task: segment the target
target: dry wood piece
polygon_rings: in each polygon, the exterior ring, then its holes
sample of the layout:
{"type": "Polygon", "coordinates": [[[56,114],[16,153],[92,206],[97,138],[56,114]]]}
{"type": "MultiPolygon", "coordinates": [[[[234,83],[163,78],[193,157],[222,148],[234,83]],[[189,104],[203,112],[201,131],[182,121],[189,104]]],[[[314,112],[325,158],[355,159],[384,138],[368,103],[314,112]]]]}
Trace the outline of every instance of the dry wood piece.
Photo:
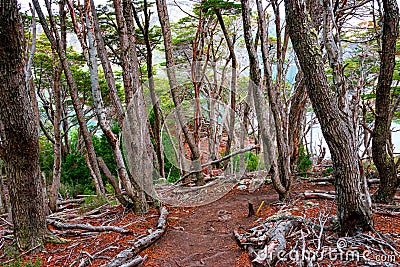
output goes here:
{"type": "Polygon", "coordinates": [[[88,224],[68,224],[62,223],[58,221],[50,219],[47,219],[48,224],[49,224],[57,228],[64,229],[78,229],[96,232],[114,231],[123,234],[128,234],[132,231],[119,227],[115,226],[95,226],[88,224]]]}
{"type": "Polygon", "coordinates": [[[86,200],[83,198],[80,198],[76,199],[70,199],[57,201],[57,204],[60,205],[64,205],[74,203],[74,204],[77,203],[82,203],[86,200]]]}
{"type": "MultiPolygon", "coordinates": [[[[167,221],[168,211],[164,206],[161,210],[159,219],[156,226],[155,230],[146,236],[133,241],[133,244],[131,248],[122,251],[114,258],[107,264],[102,265],[101,267],[119,267],[123,266],[125,267],[132,266],[136,266],[144,260],[136,263],[137,254],[143,250],[151,245],[163,235],[167,226],[167,221]]],[[[137,259],[138,262],[141,259],[137,259]]]]}
{"type": "Polygon", "coordinates": [[[322,182],[329,182],[333,183],[335,179],[333,178],[335,177],[329,176],[325,177],[321,177],[311,178],[310,177],[309,182],[315,183],[322,182]]]}
{"type": "Polygon", "coordinates": [[[329,191],[327,192],[313,192],[307,191],[303,193],[305,199],[331,199],[331,200],[335,199],[335,194],[329,191]]]}
{"type": "Polygon", "coordinates": [[[241,235],[235,229],[234,236],[237,243],[242,249],[247,249],[254,266],[268,266],[275,263],[277,259],[278,253],[286,249],[286,238],[292,231],[295,228],[303,222],[296,216],[291,217],[287,216],[283,216],[284,219],[276,221],[275,218],[266,221],[262,224],[254,228],[250,229],[245,233],[241,235]]]}

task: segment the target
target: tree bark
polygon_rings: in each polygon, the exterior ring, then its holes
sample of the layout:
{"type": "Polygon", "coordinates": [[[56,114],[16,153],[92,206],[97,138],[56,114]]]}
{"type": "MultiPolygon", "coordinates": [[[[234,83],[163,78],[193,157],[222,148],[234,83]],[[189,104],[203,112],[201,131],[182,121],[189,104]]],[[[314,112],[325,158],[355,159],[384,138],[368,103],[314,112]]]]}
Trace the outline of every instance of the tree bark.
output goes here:
{"type": "Polygon", "coordinates": [[[290,156],[291,172],[293,173],[297,171],[297,166],[299,158],[298,149],[301,144],[302,144],[301,140],[303,135],[304,129],[304,123],[303,123],[306,113],[307,91],[305,82],[302,74],[298,73],[296,77],[297,80],[294,86],[295,86],[294,92],[292,96],[291,104],[289,114],[288,132],[288,136],[290,156]]]}
{"type": "Polygon", "coordinates": [[[285,59],[285,54],[282,50],[286,50],[287,43],[284,44],[282,49],[281,44],[279,5],[276,1],[272,1],[275,13],[275,17],[277,40],[277,57],[278,61],[276,81],[277,81],[275,85],[273,83],[271,65],[268,56],[268,43],[267,28],[264,11],[261,0],[257,0],[257,6],[260,28],[261,26],[260,32],[262,55],[263,60],[265,81],[268,94],[268,98],[270,107],[274,120],[276,134],[278,158],[277,161],[279,172],[279,178],[286,191],[284,195],[280,194],[280,198],[286,198],[289,192],[291,183],[290,162],[290,158],[286,123],[285,125],[284,121],[286,116],[281,97],[280,91],[283,68],[283,63],[285,59]]]}
{"type": "Polygon", "coordinates": [[[340,230],[343,235],[347,234],[351,235],[364,230],[370,230],[373,226],[373,220],[371,216],[371,208],[362,197],[361,190],[361,180],[356,143],[356,135],[349,116],[339,109],[339,101],[336,97],[332,97],[332,94],[325,71],[324,63],[318,42],[318,34],[316,30],[312,28],[310,18],[306,8],[305,2],[301,0],[285,0],[286,18],[290,36],[304,76],[307,86],[307,90],[314,109],[320,123],[324,137],[331,152],[332,156],[337,197],[336,196],[338,217],[340,222],[340,230]]]}
{"type": "Polygon", "coordinates": [[[102,180],[92,139],[88,129],[78,94],[77,86],[72,74],[65,50],[61,41],[52,16],[50,7],[48,1],[46,1],[47,8],[49,12],[50,16],[50,21],[52,30],[54,34],[54,36],[49,28],[43,13],[39,4],[38,0],[33,0],[33,3],[44,31],[51,44],[52,48],[56,50],[62,64],[64,72],[68,85],[72,101],[82,135],[83,136],[88,155],[88,159],[90,163],[91,167],[95,175],[93,179],[97,194],[100,195],[104,194],[104,186],[102,180]]]}
{"type": "Polygon", "coordinates": [[[288,190],[287,189],[280,179],[279,175],[279,171],[275,154],[275,145],[268,131],[269,121],[266,104],[263,92],[263,88],[259,66],[258,56],[256,52],[252,37],[249,1],[247,0],[241,0],[242,6],[242,11],[244,34],[247,50],[249,55],[250,67],[250,85],[249,85],[253,98],[259,129],[260,127],[260,134],[263,146],[264,159],[265,163],[265,167],[271,171],[272,182],[275,189],[278,193],[280,199],[286,199],[288,190]]]}
{"type": "MultiPolygon", "coordinates": [[[[88,47],[87,60],[90,72],[92,87],[93,105],[100,126],[107,139],[108,143],[110,144],[117,167],[118,175],[122,182],[126,190],[127,194],[133,202],[134,206],[134,212],[139,213],[143,211],[142,207],[146,206],[138,195],[142,192],[136,192],[132,184],[123,159],[119,138],[112,132],[105,108],[103,107],[103,103],[99,81],[97,59],[97,44],[94,39],[93,20],[89,9],[90,5],[89,0],[86,0],[86,17],[87,37],[89,46],[88,47]]],[[[95,10],[91,10],[91,12],[95,12],[95,10]]],[[[84,44],[83,40],[80,41],[84,44]]]]}
{"type": "Polygon", "coordinates": [[[195,173],[196,181],[196,185],[202,185],[205,183],[201,167],[201,161],[199,148],[196,144],[193,134],[190,133],[184,118],[184,114],[182,108],[182,104],[179,95],[179,91],[181,87],[179,86],[176,78],[175,69],[175,62],[173,52],[171,32],[166,2],[165,0],[156,0],[157,9],[160,23],[164,39],[165,55],[166,58],[167,74],[169,81],[170,88],[175,108],[176,115],[178,119],[179,125],[183,132],[186,141],[189,147],[191,154],[192,164],[192,168],[195,173]]]}
{"type": "Polygon", "coordinates": [[[231,61],[231,73],[230,96],[230,105],[228,126],[228,138],[226,146],[226,155],[230,154],[233,139],[234,137],[235,115],[236,105],[236,96],[237,74],[237,61],[236,54],[234,49],[234,45],[236,37],[234,35],[232,38],[233,40],[230,39],[229,33],[225,25],[220,9],[215,9],[215,13],[217,17],[218,21],[223,33],[225,40],[227,44],[231,61]]]}
{"type": "Polygon", "coordinates": [[[0,156],[5,162],[7,172],[14,229],[14,233],[19,249],[24,250],[29,250],[39,245],[43,245],[46,232],[45,212],[43,198],[43,187],[39,170],[39,138],[35,110],[25,78],[24,67],[24,45],[23,28],[16,0],[2,1],[0,5],[0,21],[2,21],[2,27],[0,31],[0,120],[4,126],[2,139],[0,145],[0,156]]]}
{"type": "Polygon", "coordinates": [[[391,98],[391,85],[395,66],[396,40],[399,34],[399,9],[396,0],[383,0],[384,13],[382,43],[382,51],[380,55],[381,62],[380,65],[380,70],[376,92],[375,113],[375,124],[372,135],[372,154],[374,163],[377,168],[381,182],[378,189],[373,196],[375,202],[388,204],[392,203],[397,189],[400,184],[400,180],[397,177],[397,169],[392,151],[391,132],[390,128],[392,120],[390,115],[392,107],[391,98]]]}
{"type": "Polygon", "coordinates": [[[153,50],[150,41],[150,17],[151,13],[148,6],[148,2],[149,1],[145,0],[143,9],[144,15],[144,26],[140,21],[137,11],[134,8],[134,14],[136,22],[143,35],[145,43],[146,49],[146,58],[147,74],[149,86],[151,101],[153,106],[154,118],[153,134],[154,136],[155,149],[157,157],[158,165],[158,170],[161,177],[165,177],[164,168],[164,161],[161,130],[162,124],[161,108],[156,94],[153,73],[153,50]]]}

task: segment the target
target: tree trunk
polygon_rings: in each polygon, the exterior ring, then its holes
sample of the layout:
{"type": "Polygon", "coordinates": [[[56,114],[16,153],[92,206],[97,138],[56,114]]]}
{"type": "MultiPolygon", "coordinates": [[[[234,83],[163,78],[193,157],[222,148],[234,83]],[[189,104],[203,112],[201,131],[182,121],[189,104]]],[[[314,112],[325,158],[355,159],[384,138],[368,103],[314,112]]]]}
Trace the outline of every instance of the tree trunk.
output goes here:
{"type": "Polygon", "coordinates": [[[316,114],[321,125],[322,131],[325,139],[331,152],[332,156],[337,197],[337,211],[341,227],[340,230],[343,235],[349,234],[351,235],[364,230],[370,230],[373,226],[373,221],[371,215],[371,208],[362,197],[360,182],[360,173],[356,143],[356,135],[350,119],[344,112],[339,109],[339,102],[337,98],[333,97],[325,71],[324,63],[318,42],[318,34],[316,30],[312,28],[311,22],[306,11],[305,3],[300,0],[285,0],[286,18],[290,36],[306,82],[309,96],[316,114]]]}
{"type": "Polygon", "coordinates": [[[9,207],[8,200],[6,196],[5,186],[3,176],[3,162],[0,157],[0,195],[1,201],[4,211],[4,213],[9,213],[9,207]]]}
{"type": "Polygon", "coordinates": [[[160,177],[165,177],[164,168],[164,161],[161,130],[162,125],[161,114],[161,110],[159,102],[156,95],[154,79],[153,74],[153,52],[150,41],[150,35],[149,31],[150,27],[150,11],[148,7],[148,2],[149,1],[145,0],[143,9],[144,15],[144,25],[141,24],[139,17],[136,10],[134,8],[134,13],[136,22],[143,35],[145,43],[146,49],[146,58],[147,74],[149,85],[150,94],[151,100],[153,106],[154,118],[154,125],[152,130],[154,137],[155,148],[158,164],[158,169],[160,177]]]}
{"type": "Polygon", "coordinates": [[[56,50],[62,64],[64,72],[68,85],[72,101],[82,135],[83,136],[88,155],[88,159],[92,169],[95,175],[93,178],[93,181],[98,195],[102,195],[105,193],[100,171],[97,161],[97,159],[92,139],[88,129],[78,94],[77,86],[72,74],[65,50],[61,41],[52,16],[50,6],[47,7],[50,17],[50,22],[54,37],[50,30],[40,6],[38,0],[33,0],[33,3],[38,14],[39,19],[45,33],[50,42],[52,47],[56,50]]]}
{"type": "Polygon", "coordinates": [[[184,114],[182,109],[182,105],[179,94],[179,89],[181,88],[178,84],[176,77],[175,70],[175,62],[173,52],[171,32],[166,2],[165,0],[157,0],[156,2],[160,24],[162,29],[164,40],[165,53],[167,69],[167,74],[169,81],[170,88],[175,108],[176,115],[178,119],[179,125],[183,132],[185,139],[188,144],[191,153],[192,165],[192,170],[194,173],[196,180],[196,185],[202,185],[205,183],[201,167],[201,161],[199,147],[196,145],[194,137],[189,131],[184,118],[184,114]]]}
{"type": "Polygon", "coordinates": [[[54,113],[53,124],[54,122],[54,140],[53,149],[54,153],[52,186],[51,187],[49,201],[49,207],[52,212],[55,212],[57,209],[57,204],[58,192],[60,187],[61,173],[61,160],[62,156],[61,151],[61,146],[62,142],[60,129],[61,123],[62,106],[61,99],[61,83],[60,81],[62,72],[62,68],[61,64],[57,63],[54,66],[53,90],[55,106],[56,109],[54,113]]]}
{"type": "MultiPolygon", "coordinates": [[[[87,60],[90,72],[92,87],[93,105],[100,127],[105,135],[111,147],[117,167],[118,176],[121,180],[126,190],[127,194],[134,203],[134,212],[137,213],[143,212],[142,206],[146,206],[145,203],[141,203],[141,199],[137,194],[141,192],[135,192],[134,188],[127,173],[120,146],[119,147],[120,142],[119,138],[111,131],[109,120],[108,122],[106,111],[103,106],[103,102],[101,92],[98,75],[97,54],[96,42],[94,40],[93,23],[89,16],[89,10],[86,10],[86,17],[87,37],[89,46],[88,49],[89,51],[87,60]]],[[[87,3],[86,7],[90,7],[89,3],[87,3]]]]}
{"type": "MultiPolygon", "coordinates": [[[[215,12],[219,23],[221,28],[228,47],[231,60],[232,69],[231,72],[230,96],[230,105],[228,125],[229,125],[228,130],[228,138],[226,146],[226,151],[225,156],[232,152],[231,151],[232,142],[234,138],[235,117],[236,103],[236,96],[237,74],[237,60],[234,48],[235,35],[231,41],[228,31],[226,27],[220,10],[216,8],[215,12]]],[[[229,163],[227,162],[226,166],[229,163]]]]}
{"type": "Polygon", "coordinates": [[[285,54],[282,50],[286,49],[285,46],[281,49],[281,43],[279,7],[276,1],[272,1],[274,7],[277,39],[277,57],[278,61],[276,81],[277,81],[275,85],[273,83],[271,65],[268,58],[268,43],[267,28],[264,11],[261,0],[257,0],[257,6],[259,21],[263,63],[264,67],[265,82],[267,89],[269,103],[274,120],[277,144],[278,157],[277,161],[279,172],[279,178],[286,191],[285,196],[282,194],[280,195],[281,199],[287,197],[290,187],[291,182],[290,163],[290,158],[287,133],[287,128],[284,122],[285,118],[285,109],[284,111],[280,92],[281,88],[280,82],[283,70],[283,63],[285,58],[285,54]]]}
{"type": "Polygon", "coordinates": [[[280,179],[279,175],[279,171],[275,155],[275,145],[269,132],[268,133],[269,123],[269,111],[267,114],[267,109],[263,92],[263,86],[261,82],[261,77],[258,58],[253,41],[252,36],[249,1],[247,0],[241,0],[242,6],[242,11],[244,34],[247,50],[249,55],[250,67],[250,85],[249,85],[253,98],[261,138],[263,147],[265,167],[273,173],[271,173],[273,186],[278,193],[281,200],[286,199],[288,190],[287,189],[280,179]]]}
{"type": "Polygon", "coordinates": [[[396,166],[392,151],[391,132],[390,128],[392,120],[390,114],[392,109],[391,100],[391,86],[395,65],[396,39],[399,33],[399,9],[395,0],[383,0],[384,13],[382,43],[382,51],[380,55],[381,62],[380,65],[380,70],[376,92],[375,113],[375,125],[372,136],[372,153],[373,159],[378,171],[380,180],[381,181],[378,189],[373,196],[375,202],[389,204],[393,202],[396,191],[400,183],[400,181],[397,177],[397,173],[396,166]]]}
{"type": "Polygon", "coordinates": [[[306,89],[306,85],[302,74],[298,73],[296,77],[297,80],[295,84],[295,87],[291,102],[289,114],[289,118],[288,129],[290,157],[291,171],[293,173],[296,171],[299,157],[298,150],[300,144],[301,146],[301,140],[303,135],[304,127],[303,121],[305,116],[306,110],[307,94],[306,89]]]}
{"type": "Polygon", "coordinates": [[[94,34],[97,45],[97,52],[101,62],[103,68],[104,74],[106,80],[107,86],[110,92],[110,95],[115,107],[119,125],[121,128],[125,114],[116,86],[115,79],[111,64],[109,59],[107,55],[107,51],[104,42],[101,30],[99,24],[97,13],[95,8],[94,1],[90,0],[90,7],[92,11],[93,25],[94,34]]]}
{"type": "Polygon", "coordinates": [[[8,182],[14,229],[14,233],[18,247],[22,250],[28,250],[43,245],[46,232],[46,226],[42,183],[39,170],[39,139],[37,123],[35,119],[35,109],[25,80],[24,65],[24,46],[23,28],[16,0],[0,4],[0,21],[2,21],[2,28],[0,32],[0,120],[4,126],[3,132],[4,138],[0,144],[0,157],[5,161],[8,177],[8,182]]]}

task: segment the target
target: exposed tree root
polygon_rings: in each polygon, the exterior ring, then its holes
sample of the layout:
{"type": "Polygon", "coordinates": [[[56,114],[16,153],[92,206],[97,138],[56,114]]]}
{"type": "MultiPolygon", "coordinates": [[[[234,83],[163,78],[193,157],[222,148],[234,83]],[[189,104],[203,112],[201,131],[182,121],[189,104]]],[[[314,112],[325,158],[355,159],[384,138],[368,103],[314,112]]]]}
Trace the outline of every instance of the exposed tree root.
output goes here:
{"type": "Polygon", "coordinates": [[[283,263],[283,266],[315,266],[322,262],[329,265],[339,265],[349,261],[356,261],[364,266],[397,266],[396,259],[400,256],[399,245],[386,236],[376,231],[369,233],[362,233],[352,237],[340,237],[334,232],[330,230],[334,229],[328,224],[333,222],[328,213],[323,213],[317,218],[311,218],[309,219],[298,216],[292,216],[286,212],[282,214],[277,214],[268,218],[258,226],[252,228],[241,234],[235,230],[234,235],[236,242],[242,249],[246,249],[254,266],[274,266],[279,263],[283,263]],[[382,258],[386,260],[383,265],[382,258]]]}
{"type": "Polygon", "coordinates": [[[132,266],[136,266],[142,262],[141,257],[136,255],[140,252],[151,245],[163,235],[167,226],[167,221],[168,211],[164,206],[161,210],[160,215],[155,230],[146,236],[132,241],[133,244],[131,248],[122,251],[114,258],[108,263],[101,266],[102,267],[119,267],[123,266],[125,267],[132,266]]]}
{"type": "Polygon", "coordinates": [[[112,231],[117,232],[123,234],[128,234],[132,231],[119,227],[115,226],[95,226],[88,224],[68,224],[62,223],[58,221],[50,219],[47,219],[48,224],[60,229],[78,229],[90,231],[95,232],[99,232],[112,231]]]}

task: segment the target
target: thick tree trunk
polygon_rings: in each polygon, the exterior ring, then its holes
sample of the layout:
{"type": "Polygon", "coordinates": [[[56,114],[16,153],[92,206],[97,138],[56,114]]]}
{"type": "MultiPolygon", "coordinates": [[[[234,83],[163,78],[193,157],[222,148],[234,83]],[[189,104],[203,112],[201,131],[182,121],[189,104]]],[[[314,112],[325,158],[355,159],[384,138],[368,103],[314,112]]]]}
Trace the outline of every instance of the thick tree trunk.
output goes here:
{"type": "Polygon", "coordinates": [[[196,144],[193,134],[190,133],[185,121],[183,112],[182,108],[182,104],[180,99],[179,92],[180,87],[176,78],[175,69],[175,62],[173,52],[171,32],[166,2],[165,0],[157,0],[156,2],[160,24],[162,29],[164,40],[165,53],[167,69],[167,75],[169,80],[170,88],[175,108],[176,115],[178,119],[179,125],[183,132],[186,141],[189,147],[191,153],[192,165],[192,170],[194,173],[196,180],[196,185],[202,185],[205,183],[201,167],[201,161],[199,148],[196,144]]]}
{"type": "Polygon", "coordinates": [[[375,202],[388,204],[393,202],[396,191],[400,183],[400,181],[397,177],[397,173],[396,166],[392,151],[391,136],[391,131],[390,127],[392,119],[390,115],[392,107],[391,102],[391,87],[393,74],[395,66],[396,40],[399,33],[399,9],[395,0],[383,0],[384,13],[382,43],[382,51],[380,55],[381,61],[380,66],[380,70],[376,92],[375,113],[375,125],[372,136],[372,153],[373,159],[378,171],[380,180],[381,181],[378,189],[373,196],[375,202]]]}
{"type": "Polygon", "coordinates": [[[242,6],[242,11],[244,34],[247,50],[249,55],[250,67],[250,89],[253,97],[254,105],[257,117],[258,125],[260,129],[260,134],[263,146],[265,167],[271,171],[272,181],[274,188],[278,192],[280,200],[286,199],[288,191],[285,184],[283,184],[279,176],[279,170],[275,154],[275,145],[268,131],[269,125],[269,114],[267,113],[267,109],[263,92],[263,86],[261,82],[261,76],[259,66],[258,56],[256,52],[252,37],[249,1],[247,0],[241,0],[242,6]]]}
{"type": "Polygon", "coordinates": [[[22,250],[28,250],[43,244],[46,232],[45,212],[43,198],[43,187],[39,170],[39,140],[37,124],[35,120],[35,109],[25,80],[24,65],[24,46],[23,28],[16,0],[3,2],[0,6],[0,19],[2,26],[0,33],[0,120],[4,126],[2,139],[0,145],[0,156],[5,162],[7,171],[15,238],[18,246],[22,250]]]}
{"type": "Polygon", "coordinates": [[[307,86],[308,93],[314,109],[320,123],[324,137],[331,152],[334,169],[334,176],[336,181],[337,205],[337,211],[341,227],[340,230],[343,235],[348,234],[354,234],[359,231],[368,230],[373,227],[373,221],[371,215],[371,208],[362,197],[360,184],[361,180],[356,143],[356,136],[350,118],[343,112],[339,108],[339,102],[337,98],[333,97],[325,71],[324,63],[318,42],[318,33],[312,28],[305,4],[302,0],[285,0],[286,18],[290,36],[302,70],[307,86]]]}

